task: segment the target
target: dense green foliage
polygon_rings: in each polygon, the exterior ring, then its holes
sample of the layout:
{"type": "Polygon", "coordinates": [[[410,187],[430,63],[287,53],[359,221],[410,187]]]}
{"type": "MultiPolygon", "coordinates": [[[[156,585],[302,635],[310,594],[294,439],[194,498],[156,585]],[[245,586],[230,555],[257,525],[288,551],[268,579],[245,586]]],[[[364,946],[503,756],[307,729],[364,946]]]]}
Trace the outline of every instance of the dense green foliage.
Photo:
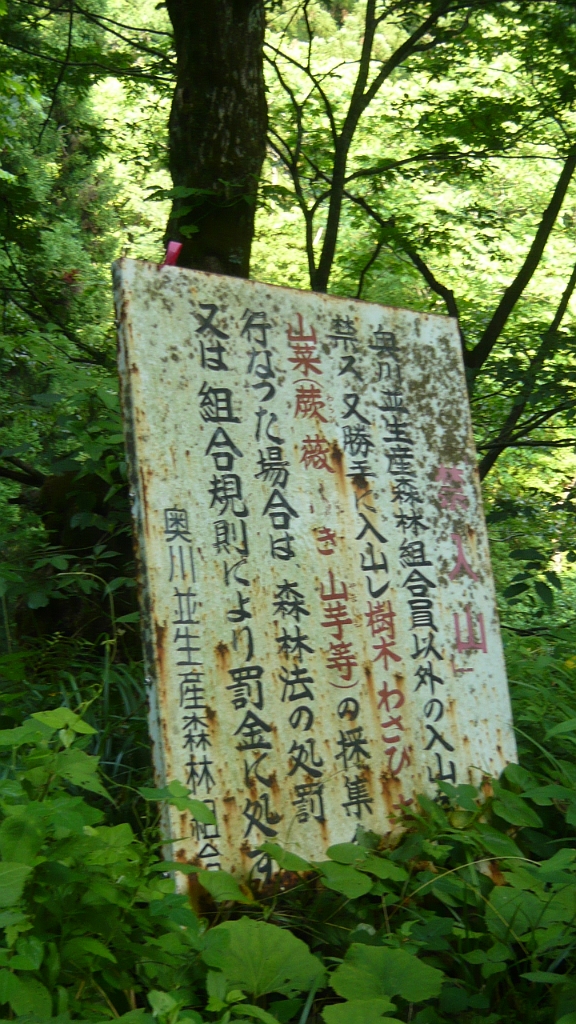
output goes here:
{"type": "MultiPolygon", "coordinates": [[[[225,873],[188,872],[190,898],[176,893],[160,853],[162,829],[155,800],[190,801],[180,788],[158,794],[152,786],[122,433],[118,406],[109,264],[119,254],[159,261],[171,193],[166,129],[174,69],[169,20],[153,0],[86,0],[80,4],[0,0],[0,928],[0,1015],[31,1024],[44,1019],[102,1021],[120,1017],[137,1024],[248,1020],[371,1024],[377,1022],[576,1022],[576,707],[574,374],[574,185],[569,188],[532,275],[481,366],[472,356],[522,267],[574,144],[575,9],[573,3],[454,2],[452,14],[377,89],[353,132],[328,287],[335,292],[435,312],[458,311],[466,345],[475,431],[482,458],[502,444],[484,486],[521,763],[481,789],[449,788],[408,808],[387,839],[360,832],[355,843],[332,848],[324,863],[308,865],[288,852],[269,848],[284,871],[271,887],[243,886],[225,873]]],[[[258,200],[252,274],[262,280],[309,288],[322,258],[333,195],[336,143],[354,92],[367,4],[270,3],[267,60],[270,145],[258,200]]],[[[373,76],[425,15],[443,4],[398,2],[375,31],[369,71],[373,76]]]]}
{"type": "Polygon", "coordinates": [[[241,885],[231,875],[179,865],[192,884],[190,897],[175,892],[169,863],[158,859],[156,824],[145,809],[160,797],[207,820],[210,813],[175,782],[165,792],[140,787],[138,837],[128,823],[110,824],[118,810],[109,806],[127,787],[104,788],[96,757],[85,749],[97,740],[93,726],[66,707],[35,714],[0,734],[0,929],[0,1000],[18,1021],[122,1020],[166,1024],[259,1020],[266,1024],[322,1019],[327,1024],[365,1024],[411,1020],[424,1024],[525,1020],[573,1024],[576,1001],[576,850],[572,844],[576,820],[576,770],[569,756],[576,731],[576,719],[560,716],[576,709],[566,701],[548,727],[546,758],[531,757],[532,770],[511,764],[499,782],[486,780],[481,790],[442,783],[439,803],[423,796],[397,819],[393,833],[383,839],[360,828],[355,842],[330,847],[327,860],[312,864],[270,843],[262,847],[282,868],[271,884],[241,885]]]}

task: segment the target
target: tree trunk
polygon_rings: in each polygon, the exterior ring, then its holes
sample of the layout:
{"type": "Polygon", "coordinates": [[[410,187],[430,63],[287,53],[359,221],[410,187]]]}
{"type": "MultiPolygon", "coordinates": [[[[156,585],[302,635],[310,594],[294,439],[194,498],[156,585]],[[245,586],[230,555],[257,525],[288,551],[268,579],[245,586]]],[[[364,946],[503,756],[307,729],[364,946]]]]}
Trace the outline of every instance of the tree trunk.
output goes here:
{"type": "Polygon", "coordinates": [[[167,0],[167,9],[173,25],[177,58],[177,80],[170,117],[170,168],[174,185],[201,191],[175,199],[167,229],[167,240],[178,240],[184,243],[178,265],[240,277],[248,277],[257,188],[266,148],[267,111],[264,85],[262,52],[265,24],[264,0],[167,0]]]}

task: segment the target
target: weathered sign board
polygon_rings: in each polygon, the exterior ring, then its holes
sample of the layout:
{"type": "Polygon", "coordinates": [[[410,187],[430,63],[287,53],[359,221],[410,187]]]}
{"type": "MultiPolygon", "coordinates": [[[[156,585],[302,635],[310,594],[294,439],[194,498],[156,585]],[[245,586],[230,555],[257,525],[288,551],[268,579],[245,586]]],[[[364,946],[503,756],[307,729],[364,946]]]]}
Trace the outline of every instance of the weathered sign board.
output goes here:
{"type": "Polygon", "coordinates": [[[458,335],[454,320],[165,266],[122,260],[114,266],[124,410],[139,551],[156,762],[161,780],[178,779],[214,811],[216,825],[200,825],[175,811],[171,824],[175,856],[214,868],[268,875],[272,865],[258,847],[271,840],[308,859],[321,859],[329,844],[352,840],[358,826],[385,833],[395,809],[438,782],[479,783],[483,773],[497,775],[516,754],[458,335]]]}

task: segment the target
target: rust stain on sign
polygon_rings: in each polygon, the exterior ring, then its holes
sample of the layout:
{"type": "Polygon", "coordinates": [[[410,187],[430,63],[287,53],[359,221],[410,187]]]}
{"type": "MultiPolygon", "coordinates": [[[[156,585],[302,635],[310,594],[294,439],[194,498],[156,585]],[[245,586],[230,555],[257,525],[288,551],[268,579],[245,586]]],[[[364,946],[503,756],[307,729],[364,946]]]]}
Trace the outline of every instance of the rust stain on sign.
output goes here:
{"type": "Polygon", "coordinates": [[[119,325],[119,358],[134,513],[139,544],[146,652],[151,694],[151,727],[160,781],[178,779],[215,812],[216,825],[199,825],[175,812],[170,828],[179,856],[211,868],[266,875],[272,868],[259,846],[270,839],[307,858],[320,859],[329,844],[352,839],[358,825],[385,832],[396,807],[441,782],[478,782],[515,759],[515,747],[458,335],[451,319],[124,259],[114,269],[119,325]]]}

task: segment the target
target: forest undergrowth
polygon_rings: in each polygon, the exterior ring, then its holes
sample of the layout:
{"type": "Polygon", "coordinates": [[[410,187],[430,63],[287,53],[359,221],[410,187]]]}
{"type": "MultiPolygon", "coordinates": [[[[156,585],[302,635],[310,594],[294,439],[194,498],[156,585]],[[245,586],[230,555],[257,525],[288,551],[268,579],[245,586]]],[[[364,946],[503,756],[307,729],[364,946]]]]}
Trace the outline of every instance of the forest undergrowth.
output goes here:
{"type": "Polygon", "coordinates": [[[159,806],[166,800],[207,822],[210,812],[178,782],[162,792],[152,786],[142,666],[114,662],[114,638],[104,638],[100,660],[93,647],[62,638],[3,656],[0,730],[0,998],[6,1019],[32,1024],[49,1019],[171,1024],[245,1021],[341,1024],[480,1022],[576,1022],[576,764],[575,629],[567,628],[507,636],[508,660],[520,763],[508,767],[500,781],[485,779],[480,789],[441,782],[436,800],[424,796],[397,815],[391,835],[382,837],[360,828],[354,842],[330,846],[325,860],[313,864],[268,842],[261,850],[282,869],[270,881],[241,884],[228,873],[185,868],[190,891],[177,893],[170,863],[162,859],[159,806]]]}

